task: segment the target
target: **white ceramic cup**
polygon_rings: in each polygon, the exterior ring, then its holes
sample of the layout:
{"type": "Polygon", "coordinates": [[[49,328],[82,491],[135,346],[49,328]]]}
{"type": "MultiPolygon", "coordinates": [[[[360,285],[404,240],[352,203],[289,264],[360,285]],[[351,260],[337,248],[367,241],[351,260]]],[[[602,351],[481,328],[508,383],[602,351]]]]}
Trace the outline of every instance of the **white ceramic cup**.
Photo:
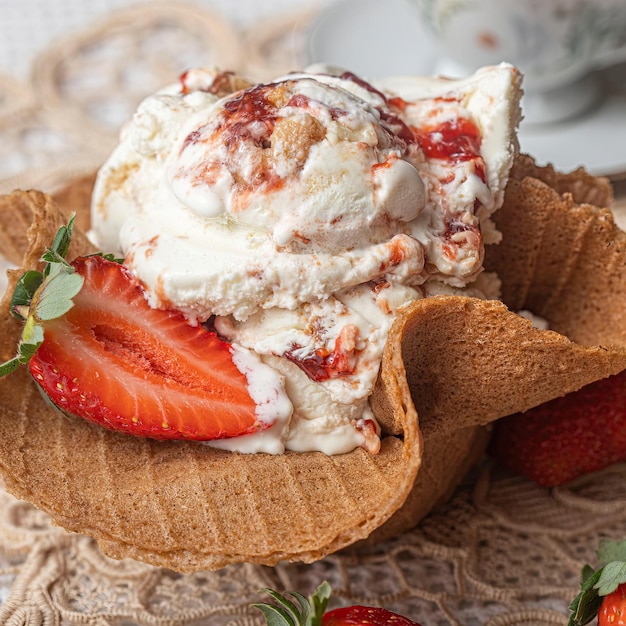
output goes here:
{"type": "Polygon", "coordinates": [[[626,0],[410,0],[417,5],[421,18],[432,30],[440,48],[441,60],[437,72],[450,75],[466,75],[481,66],[507,61],[517,66],[524,73],[524,116],[531,123],[551,123],[579,115],[594,104],[600,95],[592,71],[626,60],[626,0]]]}

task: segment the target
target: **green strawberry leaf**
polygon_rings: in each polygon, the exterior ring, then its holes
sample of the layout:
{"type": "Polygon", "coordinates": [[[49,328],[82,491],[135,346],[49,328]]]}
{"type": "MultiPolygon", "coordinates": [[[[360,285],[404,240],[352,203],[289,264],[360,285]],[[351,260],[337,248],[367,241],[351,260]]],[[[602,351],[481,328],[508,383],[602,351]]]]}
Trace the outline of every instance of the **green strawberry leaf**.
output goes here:
{"type": "Polygon", "coordinates": [[[267,588],[260,590],[271,596],[276,604],[257,603],[252,605],[260,610],[265,617],[267,626],[322,626],[322,618],[328,604],[331,593],[331,586],[324,580],[318,587],[312,596],[308,599],[301,594],[293,591],[282,594],[267,588]],[[299,607],[287,597],[295,599],[299,607]]]}
{"type": "Polygon", "coordinates": [[[105,254],[101,252],[97,252],[99,253],[94,253],[94,255],[89,255],[92,256],[101,256],[106,260],[120,264],[122,264],[125,258],[119,257],[112,253],[109,253],[105,254]]]}
{"type": "Polygon", "coordinates": [[[19,355],[1,364],[0,365],[0,377],[6,376],[14,371],[18,368],[23,364],[19,355]]]}
{"type": "Polygon", "coordinates": [[[293,620],[288,612],[280,607],[274,605],[261,603],[251,605],[261,611],[265,617],[267,626],[304,626],[304,625],[293,620]]]}
{"type": "Polygon", "coordinates": [[[597,553],[598,559],[601,564],[605,565],[613,561],[621,561],[626,562],[626,540],[616,541],[608,540],[604,540],[600,542],[599,548],[597,553]]]}
{"type": "MultiPolygon", "coordinates": [[[[306,623],[302,619],[301,614],[296,605],[289,600],[286,595],[282,595],[271,589],[266,588],[262,590],[273,598],[279,606],[280,612],[287,620],[288,624],[298,625],[306,623]]],[[[277,607],[271,605],[273,609],[277,609],[277,607]]]]}
{"type": "MultiPolygon", "coordinates": [[[[295,591],[291,591],[290,594],[294,599],[296,599],[300,607],[301,614],[304,624],[310,625],[315,618],[311,604],[309,600],[303,595],[295,591]]],[[[317,622],[313,622],[314,624],[317,622]]]]}
{"type": "MultiPolygon", "coordinates": [[[[326,610],[332,591],[328,581],[323,581],[318,587],[311,598],[311,602],[313,609],[313,615],[318,616],[321,624],[321,617],[326,610]]],[[[318,622],[311,621],[311,626],[315,626],[318,622]]]]}
{"type": "Polygon", "coordinates": [[[69,265],[65,259],[71,243],[75,218],[75,214],[72,214],[67,225],[61,226],[55,236],[52,244],[43,254],[42,259],[48,263],[44,271],[44,276],[47,276],[51,268],[51,264],[59,263],[69,265]]]}
{"type": "Polygon", "coordinates": [[[596,571],[593,567],[588,564],[586,564],[583,568],[581,574],[581,584],[588,580],[596,571]]]}
{"type": "Polygon", "coordinates": [[[43,254],[41,260],[46,262],[43,272],[27,271],[18,281],[11,300],[11,311],[13,315],[25,321],[16,356],[0,365],[0,376],[4,376],[14,371],[19,365],[26,364],[44,341],[44,330],[41,322],[61,317],[73,306],[73,299],[83,286],[83,279],[64,258],[70,246],[75,216],[73,214],[67,225],[62,226],[56,233],[53,243],[43,254]]]}
{"type": "Polygon", "coordinates": [[[69,263],[57,252],[50,248],[48,248],[43,254],[41,258],[42,261],[46,261],[47,265],[44,269],[44,276],[46,277],[53,271],[55,267],[62,266],[71,267],[69,263]]]}
{"type": "Polygon", "coordinates": [[[595,587],[600,595],[603,596],[610,594],[621,584],[626,582],[626,562],[622,561],[614,561],[605,565],[601,571],[601,575],[595,585],[595,587]]]}
{"type": "Polygon", "coordinates": [[[570,617],[568,622],[568,626],[583,626],[591,622],[597,616],[602,600],[595,585],[600,578],[602,570],[594,571],[588,564],[583,570],[583,578],[580,591],[569,606],[571,612],[570,617]]]}
{"type": "Polygon", "coordinates": [[[31,313],[37,320],[42,321],[55,319],[63,315],[72,308],[73,304],[72,299],[81,289],[84,281],[82,277],[74,272],[73,268],[69,265],[70,272],[64,268],[53,270],[45,280],[37,295],[33,300],[34,307],[31,306],[31,313]]]}
{"type": "Polygon", "coordinates": [[[10,309],[13,316],[23,320],[27,317],[29,305],[36,291],[42,283],[44,278],[42,273],[34,270],[30,270],[23,274],[16,285],[10,305],[10,309]]]}

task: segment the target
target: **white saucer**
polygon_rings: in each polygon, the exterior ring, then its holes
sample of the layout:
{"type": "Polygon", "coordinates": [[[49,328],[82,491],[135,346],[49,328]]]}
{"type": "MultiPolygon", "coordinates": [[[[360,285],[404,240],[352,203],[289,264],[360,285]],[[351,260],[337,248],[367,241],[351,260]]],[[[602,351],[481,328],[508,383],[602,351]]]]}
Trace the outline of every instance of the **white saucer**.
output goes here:
{"type": "MultiPolygon", "coordinates": [[[[440,56],[437,43],[426,26],[420,23],[418,13],[409,0],[341,0],[331,5],[318,16],[308,33],[308,55],[310,63],[322,62],[343,67],[366,78],[376,78],[398,75],[429,75],[438,73],[440,56]]],[[[602,71],[602,76],[611,86],[604,100],[590,112],[574,120],[534,127],[522,121],[519,138],[522,151],[532,154],[539,164],[552,163],[558,170],[567,171],[583,166],[594,175],[620,176],[626,174],[626,67],[614,69],[621,72],[621,76],[610,76],[611,70],[602,71]]]]}
{"type": "Polygon", "coordinates": [[[358,75],[370,78],[409,74],[421,75],[429,72],[433,66],[437,55],[433,37],[420,22],[417,10],[412,8],[409,0],[338,0],[322,11],[314,21],[308,33],[308,55],[311,63],[327,63],[345,68],[358,75]]]}
{"type": "Polygon", "coordinates": [[[626,175],[626,65],[608,69],[598,73],[604,87],[604,92],[599,103],[588,112],[574,119],[545,126],[521,123],[519,135],[520,146],[522,150],[534,156],[540,164],[552,163],[561,171],[569,171],[583,165],[591,174],[620,178],[626,175]]]}

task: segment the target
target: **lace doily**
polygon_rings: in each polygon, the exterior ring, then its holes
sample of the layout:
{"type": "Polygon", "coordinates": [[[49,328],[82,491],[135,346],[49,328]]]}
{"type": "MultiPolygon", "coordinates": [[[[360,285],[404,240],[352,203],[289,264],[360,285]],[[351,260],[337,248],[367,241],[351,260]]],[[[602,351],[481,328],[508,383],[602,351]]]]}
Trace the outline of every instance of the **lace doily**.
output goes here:
{"type": "MultiPolygon", "coordinates": [[[[373,548],[335,554],[311,565],[285,563],[273,568],[248,565],[232,566],[219,571],[183,575],[131,561],[116,562],[104,556],[91,539],[54,527],[46,515],[0,490],[0,624],[12,625],[70,624],[255,626],[262,623],[259,612],[248,605],[262,598],[257,591],[265,586],[311,593],[322,580],[328,579],[334,590],[334,604],[360,603],[381,604],[429,626],[543,626],[566,623],[569,602],[577,592],[582,565],[594,562],[595,551],[601,538],[621,539],[626,532],[626,464],[549,491],[484,464],[460,487],[448,505],[427,517],[416,530],[373,548]]],[[[99,22],[49,46],[35,59],[30,82],[0,75],[0,192],[33,187],[52,192],[74,176],[96,169],[115,144],[118,130],[142,97],[165,84],[186,67],[205,64],[235,69],[259,81],[304,64],[304,32],[315,11],[303,11],[236,29],[222,17],[193,5],[155,3],[114,13],[99,22]]]]}

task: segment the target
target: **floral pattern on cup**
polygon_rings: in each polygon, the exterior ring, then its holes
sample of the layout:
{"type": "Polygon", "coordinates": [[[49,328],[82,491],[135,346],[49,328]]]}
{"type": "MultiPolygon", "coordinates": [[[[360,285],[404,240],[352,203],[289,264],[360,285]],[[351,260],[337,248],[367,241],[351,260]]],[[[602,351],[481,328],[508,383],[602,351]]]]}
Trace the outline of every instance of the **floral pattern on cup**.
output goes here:
{"type": "Polygon", "coordinates": [[[422,19],[434,32],[444,56],[462,71],[470,73],[480,66],[506,61],[513,63],[525,73],[525,90],[538,91],[553,89],[577,80],[593,69],[626,60],[626,0],[411,0],[417,5],[422,19]]]}

